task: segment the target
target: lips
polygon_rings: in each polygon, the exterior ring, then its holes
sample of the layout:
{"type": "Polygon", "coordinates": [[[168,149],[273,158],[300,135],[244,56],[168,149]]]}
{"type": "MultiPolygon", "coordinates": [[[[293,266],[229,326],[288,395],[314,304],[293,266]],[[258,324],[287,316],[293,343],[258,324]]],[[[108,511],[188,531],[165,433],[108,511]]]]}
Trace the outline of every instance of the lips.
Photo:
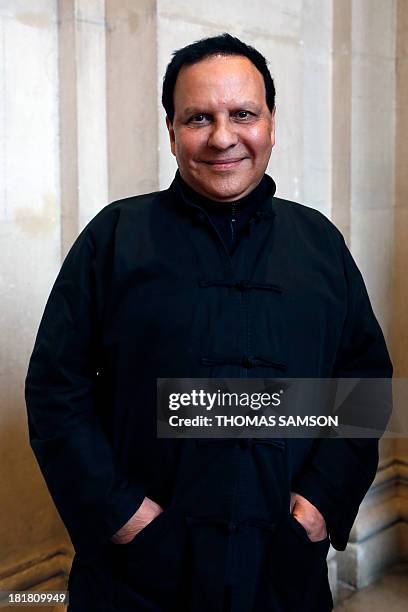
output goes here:
{"type": "Polygon", "coordinates": [[[205,160],[202,162],[210,166],[214,169],[228,169],[236,167],[244,158],[230,158],[232,159],[210,160],[205,160]]]}

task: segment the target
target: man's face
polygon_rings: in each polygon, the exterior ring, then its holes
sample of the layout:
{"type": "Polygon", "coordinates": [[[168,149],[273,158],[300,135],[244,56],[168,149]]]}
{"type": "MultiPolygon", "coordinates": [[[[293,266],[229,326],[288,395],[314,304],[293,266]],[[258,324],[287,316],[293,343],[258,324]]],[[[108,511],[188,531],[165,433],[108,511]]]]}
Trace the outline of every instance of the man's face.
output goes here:
{"type": "Polygon", "coordinates": [[[166,118],[172,152],[176,157],[181,176],[196,191],[211,199],[222,201],[232,201],[243,197],[252,191],[260,181],[266,169],[275,140],[275,108],[272,114],[266,103],[263,77],[250,60],[241,56],[213,56],[190,66],[183,66],[178,75],[174,91],[175,114],[172,125],[166,118]]]}

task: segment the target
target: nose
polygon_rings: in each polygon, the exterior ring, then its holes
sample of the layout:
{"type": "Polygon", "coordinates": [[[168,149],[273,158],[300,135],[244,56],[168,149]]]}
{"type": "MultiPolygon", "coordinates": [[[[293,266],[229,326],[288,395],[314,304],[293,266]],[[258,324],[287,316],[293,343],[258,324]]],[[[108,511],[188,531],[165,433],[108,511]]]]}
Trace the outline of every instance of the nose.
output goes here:
{"type": "Polygon", "coordinates": [[[239,139],[235,126],[230,123],[228,119],[222,119],[214,121],[208,140],[208,146],[221,150],[227,149],[237,144],[239,139]]]}

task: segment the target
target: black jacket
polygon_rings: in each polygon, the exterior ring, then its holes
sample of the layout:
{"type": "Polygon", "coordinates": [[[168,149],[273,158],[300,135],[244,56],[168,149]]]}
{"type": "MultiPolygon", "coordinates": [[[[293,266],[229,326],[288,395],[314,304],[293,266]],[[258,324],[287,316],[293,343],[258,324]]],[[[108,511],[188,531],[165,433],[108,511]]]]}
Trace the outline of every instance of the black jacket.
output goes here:
{"type": "MultiPolygon", "coordinates": [[[[312,208],[274,197],[275,185],[269,177],[270,194],[252,217],[235,251],[230,255],[206,212],[186,199],[176,178],[168,190],[120,200],[103,208],[80,234],[67,256],[49,296],[25,379],[30,442],[57,508],[69,532],[79,560],[89,563],[109,547],[109,538],[133,515],[146,495],[159,503],[166,511],[143,530],[145,540],[174,528],[180,516],[193,525],[197,511],[229,522],[238,516],[247,521],[244,500],[251,486],[257,501],[251,511],[256,520],[285,517],[289,489],[299,492],[319,508],[325,518],[333,547],[344,550],[358,507],[375,475],[378,459],[378,440],[287,439],[283,449],[254,442],[250,449],[237,442],[205,444],[191,440],[156,439],[156,378],[245,377],[392,377],[392,367],[382,333],[373,311],[360,273],[339,231],[325,216],[312,208]],[[265,482],[277,487],[273,498],[258,496],[265,482]],[[276,479],[283,451],[287,468],[282,480],[276,479]],[[240,498],[238,480],[244,488],[240,498]]],[[[196,595],[201,590],[193,580],[196,595]]],[[[178,560],[167,559],[175,567],[178,560]]]]}

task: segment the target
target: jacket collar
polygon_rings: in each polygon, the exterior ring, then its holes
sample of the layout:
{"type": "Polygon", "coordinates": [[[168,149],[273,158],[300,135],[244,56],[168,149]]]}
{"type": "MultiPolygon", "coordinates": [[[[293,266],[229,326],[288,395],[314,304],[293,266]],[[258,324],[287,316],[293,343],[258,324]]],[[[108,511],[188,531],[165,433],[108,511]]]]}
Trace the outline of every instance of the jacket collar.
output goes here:
{"type": "MultiPolygon", "coordinates": [[[[177,170],[174,178],[168,190],[175,196],[177,201],[181,204],[186,211],[200,213],[203,209],[200,205],[200,201],[205,199],[194,191],[191,187],[187,186],[181,177],[179,170],[177,170]]],[[[261,199],[254,216],[260,220],[274,217],[276,213],[273,204],[273,197],[276,191],[276,185],[273,179],[269,175],[264,174],[263,180],[265,187],[264,191],[266,195],[261,199]]],[[[245,204],[246,197],[235,201],[238,204],[245,204]]]]}

